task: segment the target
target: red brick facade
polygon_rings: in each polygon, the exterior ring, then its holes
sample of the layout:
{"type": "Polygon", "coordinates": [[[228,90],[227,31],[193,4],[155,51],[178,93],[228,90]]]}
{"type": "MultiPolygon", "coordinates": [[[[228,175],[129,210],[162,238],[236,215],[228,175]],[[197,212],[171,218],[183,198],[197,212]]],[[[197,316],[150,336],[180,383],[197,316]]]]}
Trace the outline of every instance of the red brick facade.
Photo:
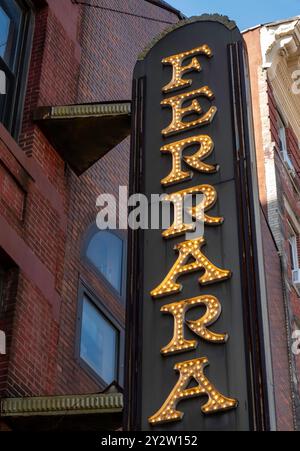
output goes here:
{"type": "Polygon", "coordinates": [[[80,366],[75,356],[78,290],[80,280],[84,281],[120,323],[124,325],[124,306],[98,277],[96,273],[81,260],[81,246],[88,228],[96,219],[96,197],[104,192],[117,194],[119,185],[128,185],[129,140],[125,141],[79,178],[67,166],[32,119],[33,111],[40,106],[97,102],[130,99],[132,72],[138,55],[148,43],[170,23],[178,21],[178,15],[149,2],[137,0],[107,0],[94,2],[100,5],[159,20],[157,21],[77,5],[69,0],[36,1],[35,24],[22,127],[19,143],[15,142],[0,123],[0,247],[3,252],[3,267],[5,272],[0,320],[0,327],[7,335],[7,355],[0,357],[0,397],[7,397],[96,393],[105,388],[80,366]]]}
{"type": "MultiPolygon", "coordinates": [[[[283,274],[284,282],[288,304],[288,318],[291,335],[294,330],[299,330],[300,324],[300,295],[295,288],[292,277],[292,264],[289,246],[289,239],[292,233],[296,235],[298,248],[298,258],[299,260],[300,241],[298,231],[294,229],[293,220],[290,213],[284,206],[284,199],[287,199],[292,213],[296,218],[300,218],[300,210],[299,195],[300,181],[299,174],[300,162],[299,145],[294,132],[290,124],[286,124],[286,135],[288,152],[294,169],[294,174],[290,175],[286,165],[280,155],[280,148],[278,132],[279,107],[276,104],[271,86],[269,86],[270,111],[272,140],[273,139],[275,143],[277,152],[276,159],[277,180],[278,186],[278,192],[280,200],[280,215],[282,223],[283,257],[283,274]]],[[[300,400],[300,358],[295,358],[293,362],[297,369],[293,377],[297,379],[296,389],[300,400]]]]}

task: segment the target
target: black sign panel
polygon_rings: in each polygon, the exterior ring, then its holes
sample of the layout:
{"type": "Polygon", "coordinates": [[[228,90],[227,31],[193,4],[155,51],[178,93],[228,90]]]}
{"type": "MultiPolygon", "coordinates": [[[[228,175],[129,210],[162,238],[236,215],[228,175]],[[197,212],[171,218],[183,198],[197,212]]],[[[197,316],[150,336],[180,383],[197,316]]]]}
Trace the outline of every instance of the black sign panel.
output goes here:
{"type": "Polygon", "coordinates": [[[148,230],[131,232],[129,243],[129,278],[127,324],[127,361],[126,412],[125,429],[151,431],[188,431],[268,429],[267,407],[264,392],[263,350],[260,344],[260,323],[252,192],[249,153],[249,124],[246,108],[245,58],[242,38],[234,23],[225,18],[205,16],[180,23],[158,40],[136,65],[134,76],[134,116],[131,163],[131,193],[144,193],[149,199],[151,194],[200,192],[207,197],[204,236],[189,240],[182,231],[184,224],[168,230],[148,230]]]}

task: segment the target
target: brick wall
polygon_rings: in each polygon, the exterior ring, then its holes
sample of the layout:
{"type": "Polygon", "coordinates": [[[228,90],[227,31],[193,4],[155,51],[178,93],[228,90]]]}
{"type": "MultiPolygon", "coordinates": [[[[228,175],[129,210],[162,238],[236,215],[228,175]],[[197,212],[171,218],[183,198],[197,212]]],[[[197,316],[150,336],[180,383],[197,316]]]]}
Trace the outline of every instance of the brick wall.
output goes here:
{"type": "Polygon", "coordinates": [[[16,300],[18,285],[19,273],[18,268],[13,267],[5,268],[1,263],[1,290],[2,296],[0,308],[0,328],[6,335],[6,346],[7,354],[0,356],[0,396],[3,395],[7,392],[7,383],[9,367],[9,358],[11,347],[12,338],[14,330],[14,323],[16,300]]]}
{"type": "Polygon", "coordinates": [[[1,165],[0,168],[0,202],[5,204],[17,218],[17,219],[22,220],[23,216],[23,212],[25,203],[25,194],[21,187],[19,186],[17,182],[5,167],[1,165]]]}
{"type": "Polygon", "coordinates": [[[291,337],[294,330],[297,329],[296,323],[300,316],[300,297],[295,288],[292,278],[291,258],[288,241],[292,233],[297,234],[299,243],[299,225],[300,209],[299,196],[300,188],[299,169],[300,159],[297,139],[290,125],[286,123],[286,133],[287,147],[289,155],[295,170],[294,174],[290,172],[290,168],[284,160],[280,152],[278,129],[279,115],[280,106],[276,104],[273,91],[269,83],[268,88],[270,123],[271,136],[275,146],[274,154],[276,185],[277,211],[277,218],[279,226],[279,235],[275,237],[280,240],[280,248],[282,267],[282,274],[281,278],[287,305],[286,312],[288,347],[290,359],[291,385],[293,389],[294,404],[294,408],[298,410],[300,403],[300,364],[299,357],[293,355],[291,351],[292,341],[291,337]]]}
{"type": "MultiPolygon", "coordinates": [[[[98,389],[96,385],[91,385],[91,381],[87,374],[79,368],[74,358],[74,345],[76,334],[77,298],[79,277],[88,284],[120,322],[124,325],[124,307],[99,279],[95,273],[80,261],[80,248],[87,229],[95,220],[97,212],[95,205],[96,199],[100,193],[111,193],[118,197],[119,186],[128,185],[129,161],[129,138],[108,154],[78,179],[70,170],[67,175],[70,194],[69,218],[66,245],[66,250],[64,290],[61,312],[63,321],[58,350],[58,361],[59,369],[56,390],[59,393],[79,391],[83,393],[98,389]]],[[[168,25],[157,22],[148,22],[143,19],[121,15],[111,12],[85,8],[81,13],[82,20],[80,30],[81,61],[78,85],[77,102],[93,102],[111,100],[125,100],[131,98],[131,82],[133,69],[138,55],[152,38],[168,25]]],[[[137,0],[132,0],[126,4],[122,1],[102,1],[102,5],[168,21],[177,21],[176,16],[151,4],[137,0]]]]}
{"type": "Polygon", "coordinates": [[[293,415],[291,397],[291,389],[289,367],[288,349],[286,327],[286,314],[283,299],[280,258],[270,230],[265,217],[262,213],[261,218],[263,242],[264,261],[265,267],[266,281],[271,341],[272,359],[274,382],[274,390],[276,410],[277,427],[279,431],[293,430],[293,415]]]}
{"type": "Polygon", "coordinates": [[[30,396],[72,393],[76,394],[99,392],[103,387],[81,368],[75,358],[78,284],[81,279],[86,282],[122,325],[124,322],[124,306],[99,278],[96,273],[82,262],[80,256],[82,242],[88,228],[95,220],[97,212],[95,205],[97,196],[104,192],[117,194],[119,185],[127,185],[129,164],[129,139],[122,143],[79,178],[68,168],[32,119],[33,110],[39,106],[131,99],[131,76],[137,56],[150,41],[167,26],[167,22],[176,22],[179,18],[173,13],[142,0],[93,0],[97,4],[159,19],[158,22],[75,5],[69,0],[35,1],[37,9],[21,136],[17,145],[0,124],[0,228],[0,247],[8,253],[19,269],[11,310],[5,310],[0,325],[8,334],[8,354],[0,357],[0,396],[30,396]]]}
{"type": "Polygon", "coordinates": [[[58,202],[53,199],[55,190],[51,191],[45,182],[41,168],[25,156],[22,151],[4,129],[0,125],[0,158],[3,166],[0,166],[1,193],[0,202],[0,221],[1,225],[0,248],[6,252],[14,264],[14,268],[5,271],[3,291],[3,303],[0,319],[0,329],[7,334],[7,355],[0,357],[0,396],[28,396],[32,394],[53,393],[55,380],[54,374],[58,329],[58,310],[57,301],[59,290],[56,280],[58,276],[58,269],[62,264],[59,229],[62,218],[59,214],[58,202]]]}

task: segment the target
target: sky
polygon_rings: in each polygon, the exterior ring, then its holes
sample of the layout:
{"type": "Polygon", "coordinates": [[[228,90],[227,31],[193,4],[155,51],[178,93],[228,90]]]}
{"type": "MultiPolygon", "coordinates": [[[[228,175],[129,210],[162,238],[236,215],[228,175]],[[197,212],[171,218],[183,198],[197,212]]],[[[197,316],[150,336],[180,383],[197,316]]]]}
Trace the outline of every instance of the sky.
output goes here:
{"type": "Polygon", "coordinates": [[[241,31],[256,25],[300,15],[300,0],[205,0],[165,0],[170,4],[181,11],[187,16],[200,15],[204,13],[216,13],[227,15],[230,19],[235,20],[241,31]]]}

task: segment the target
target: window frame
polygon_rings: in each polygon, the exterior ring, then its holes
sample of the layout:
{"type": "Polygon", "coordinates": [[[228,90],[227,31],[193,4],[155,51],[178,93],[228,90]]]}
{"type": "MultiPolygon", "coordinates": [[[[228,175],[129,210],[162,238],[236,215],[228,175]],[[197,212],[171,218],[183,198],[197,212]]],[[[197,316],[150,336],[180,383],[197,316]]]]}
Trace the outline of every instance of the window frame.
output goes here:
{"type": "Polygon", "coordinates": [[[287,137],[286,128],[287,128],[284,120],[283,119],[282,115],[278,112],[278,133],[279,139],[283,147],[279,149],[284,161],[293,172],[294,170],[294,166],[292,161],[288,152],[287,137]]]}
{"type": "Polygon", "coordinates": [[[299,270],[299,262],[298,245],[298,241],[297,236],[294,231],[288,239],[291,252],[291,257],[290,255],[291,261],[291,266],[292,272],[295,271],[299,270]],[[295,264],[296,262],[296,266],[294,266],[295,264]]]}
{"type": "Polygon", "coordinates": [[[104,304],[91,288],[84,280],[80,279],[79,284],[77,306],[77,322],[76,329],[75,352],[75,359],[81,368],[99,385],[104,389],[112,384],[112,382],[116,382],[122,388],[124,384],[124,370],[125,348],[125,329],[121,324],[106,307],[104,304]],[[84,297],[88,298],[90,301],[104,318],[117,330],[119,335],[118,340],[118,347],[116,353],[116,380],[108,383],[81,357],[81,341],[82,327],[83,309],[84,297]]]}
{"type": "Polygon", "coordinates": [[[12,82],[13,86],[6,95],[3,114],[0,117],[0,122],[11,134],[17,141],[21,130],[21,125],[22,121],[28,76],[34,28],[34,15],[35,9],[32,0],[14,0],[20,7],[22,11],[22,16],[20,30],[20,36],[18,41],[15,59],[15,73],[8,67],[4,60],[0,57],[0,69],[4,71],[7,81],[6,85],[9,86],[10,82],[12,82]]]}
{"type": "Polygon", "coordinates": [[[127,236],[125,232],[120,230],[100,230],[94,222],[88,229],[84,239],[81,251],[81,261],[89,268],[95,272],[103,284],[118,300],[121,304],[125,305],[126,301],[127,263],[127,236]],[[94,235],[103,232],[107,232],[111,233],[115,235],[122,240],[123,245],[122,262],[121,289],[121,293],[113,286],[105,276],[87,256],[87,249],[90,241],[94,235]]]}
{"type": "Polygon", "coordinates": [[[4,294],[4,283],[5,271],[0,261],[0,314],[2,313],[4,305],[4,298],[3,300],[4,294]]]}

